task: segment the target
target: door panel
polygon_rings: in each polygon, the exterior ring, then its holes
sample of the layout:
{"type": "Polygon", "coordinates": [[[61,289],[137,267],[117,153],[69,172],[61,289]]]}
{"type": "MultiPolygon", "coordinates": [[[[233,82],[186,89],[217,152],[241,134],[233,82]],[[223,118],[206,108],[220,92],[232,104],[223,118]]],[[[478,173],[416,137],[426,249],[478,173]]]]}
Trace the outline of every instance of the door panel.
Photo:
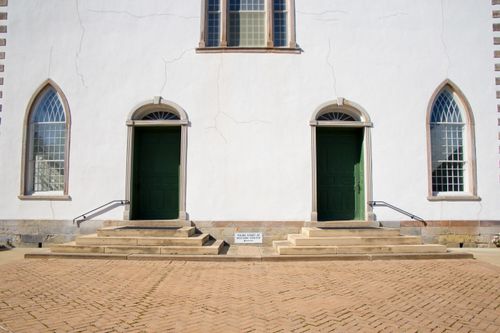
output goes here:
{"type": "Polygon", "coordinates": [[[364,172],[362,144],[363,129],[352,128],[318,127],[316,130],[317,138],[317,188],[318,220],[343,220],[364,219],[364,194],[363,187],[364,183],[363,170],[364,172]]]}
{"type": "Polygon", "coordinates": [[[180,127],[135,127],[134,132],[133,182],[131,199],[132,219],[177,219],[179,212],[179,179],[180,157],[180,127]]]}

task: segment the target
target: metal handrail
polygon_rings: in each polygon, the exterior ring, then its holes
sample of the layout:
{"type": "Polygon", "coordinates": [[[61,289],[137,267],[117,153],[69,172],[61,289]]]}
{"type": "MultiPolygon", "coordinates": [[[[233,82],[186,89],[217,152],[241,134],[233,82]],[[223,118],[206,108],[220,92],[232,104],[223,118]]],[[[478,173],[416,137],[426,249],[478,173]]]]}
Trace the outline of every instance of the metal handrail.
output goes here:
{"type": "Polygon", "coordinates": [[[130,204],[130,201],[126,200],[113,200],[109,202],[91,210],[78,216],[73,219],[73,225],[76,221],[77,225],[78,229],[79,228],[81,223],[94,216],[98,214],[90,214],[96,212],[103,209],[103,208],[111,206],[113,204],[120,204],[116,206],[126,205],[130,204]]]}
{"type": "Polygon", "coordinates": [[[418,216],[408,212],[402,209],[388,203],[384,201],[369,201],[368,204],[372,207],[377,207],[377,206],[390,208],[391,209],[407,216],[413,219],[423,223],[426,227],[427,226],[427,222],[425,220],[418,216]]]}

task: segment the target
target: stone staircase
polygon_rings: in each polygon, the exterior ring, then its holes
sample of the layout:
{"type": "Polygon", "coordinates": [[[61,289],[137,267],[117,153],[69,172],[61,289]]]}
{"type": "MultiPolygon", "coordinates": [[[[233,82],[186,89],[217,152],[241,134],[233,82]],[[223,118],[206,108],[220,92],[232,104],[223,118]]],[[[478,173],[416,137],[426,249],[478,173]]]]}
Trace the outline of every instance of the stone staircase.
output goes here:
{"type": "Polygon", "coordinates": [[[344,225],[340,224],[326,224],[321,226],[303,227],[300,234],[289,234],[287,240],[283,241],[274,241],[273,246],[276,252],[280,255],[337,255],[360,254],[435,254],[447,252],[446,246],[435,244],[423,244],[420,236],[401,236],[399,229],[385,228],[370,226],[365,222],[359,222],[344,225]]]}
{"type": "Polygon", "coordinates": [[[79,236],[73,242],[62,244],[54,245],[50,247],[52,253],[67,254],[71,253],[86,254],[136,254],[159,255],[218,255],[224,245],[224,241],[212,239],[209,234],[197,233],[195,227],[183,225],[176,223],[149,222],[147,223],[135,223],[132,225],[120,225],[108,226],[114,223],[104,223],[109,225],[100,229],[95,234],[79,236]]]}

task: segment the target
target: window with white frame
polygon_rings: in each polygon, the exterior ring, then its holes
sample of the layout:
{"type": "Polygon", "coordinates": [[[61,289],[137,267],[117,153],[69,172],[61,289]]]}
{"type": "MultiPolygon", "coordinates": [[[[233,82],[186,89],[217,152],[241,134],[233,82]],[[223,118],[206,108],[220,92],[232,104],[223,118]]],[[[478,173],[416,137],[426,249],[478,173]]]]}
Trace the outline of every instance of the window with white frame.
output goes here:
{"type": "Polygon", "coordinates": [[[203,12],[201,23],[200,41],[198,51],[228,51],[232,49],[267,49],[286,51],[296,51],[295,33],[294,0],[202,0],[203,12]]]}
{"type": "Polygon", "coordinates": [[[448,88],[444,88],[439,94],[435,100],[432,109],[430,120],[431,155],[432,173],[432,192],[435,196],[440,193],[462,193],[468,191],[467,177],[468,169],[468,159],[466,146],[467,142],[466,137],[466,119],[460,103],[452,90],[448,88]]]}
{"type": "Polygon", "coordinates": [[[29,116],[27,126],[27,146],[25,150],[26,167],[24,183],[24,194],[58,195],[62,194],[66,194],[66,186],[68,130],[66,113],[63,104],[57,91],[52,86],[47,85],[36,98],[29,112],[29,116]]]}

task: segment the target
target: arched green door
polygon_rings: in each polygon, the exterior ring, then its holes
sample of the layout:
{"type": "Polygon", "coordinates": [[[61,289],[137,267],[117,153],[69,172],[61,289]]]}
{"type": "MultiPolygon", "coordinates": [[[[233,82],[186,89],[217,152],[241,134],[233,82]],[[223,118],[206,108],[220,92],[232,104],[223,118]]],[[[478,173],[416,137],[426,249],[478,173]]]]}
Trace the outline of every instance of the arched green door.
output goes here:
{"type": "Polygon", "coordinates": [[[317,127],[316,131],[317,149],[316,153],[317,163],[317,205],[319,221],[338,220],[364,220],[364,167],[362,143],[363,139],[363,128],[317,127]]]}
{"type": "Polygon", "coordinates": [[[179,215],[179,182],[180,160],[180,141],[181,131],[180,127],[148,127],[135,127],[134,132],[134,147],[133,152],[131,209],[132,219],[177,219],[179,215]]]}

